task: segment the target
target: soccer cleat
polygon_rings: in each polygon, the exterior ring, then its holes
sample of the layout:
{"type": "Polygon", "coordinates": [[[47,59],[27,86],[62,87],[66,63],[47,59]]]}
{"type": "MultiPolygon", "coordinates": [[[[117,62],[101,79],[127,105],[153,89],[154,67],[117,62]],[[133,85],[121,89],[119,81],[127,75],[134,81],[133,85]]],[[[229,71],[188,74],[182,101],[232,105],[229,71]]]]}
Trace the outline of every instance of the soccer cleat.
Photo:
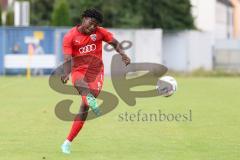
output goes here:
{"type": "Polygon", "coordinates": [[[70,154],[71,153],[70,148],[71,143],[70,142],[66,142],[66,141],[62,144],[61,148],[63,153],[66,154],[70,154]]]}
{"type": "Polygon", "coordinates": [[[100,110],[98,105],[97,102],[96,98],[90,93],[86,96],[87,102],[89,106],[96,115],[99,116],[100,114],[100,110]]]}

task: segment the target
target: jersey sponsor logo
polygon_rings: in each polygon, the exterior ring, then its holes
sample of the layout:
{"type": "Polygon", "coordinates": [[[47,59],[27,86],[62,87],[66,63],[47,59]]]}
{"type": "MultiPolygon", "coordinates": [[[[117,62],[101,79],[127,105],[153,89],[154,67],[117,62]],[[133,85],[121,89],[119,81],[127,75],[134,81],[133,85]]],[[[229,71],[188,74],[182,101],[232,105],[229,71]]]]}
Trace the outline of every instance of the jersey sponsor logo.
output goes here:
{"type": "Polygon", "coordinates": [[[96,44],[91,44],[87,45],[83,47],[79,48],[80,55],[81,54],[83,54],[91,52],[96,50],[96,44]]]}
{"type": "Polygon", "coordinates": [[[96,41],[97,37],[97,35],[95,34],[91,34],[90,37],[92,41],[96,41]]]}

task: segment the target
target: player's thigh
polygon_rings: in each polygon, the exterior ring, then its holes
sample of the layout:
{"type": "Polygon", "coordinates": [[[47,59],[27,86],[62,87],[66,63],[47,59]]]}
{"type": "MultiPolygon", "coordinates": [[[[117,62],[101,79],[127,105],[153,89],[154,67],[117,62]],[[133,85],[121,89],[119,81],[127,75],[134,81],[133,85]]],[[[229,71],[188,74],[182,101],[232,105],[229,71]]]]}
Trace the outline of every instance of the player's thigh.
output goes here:
{"type": "Polygon", "coordinates": [[[96,97],[98,96],[102,89],[104,80],[104,74],[105,73],[101,72],[96,76],[96,80],[95,78],[94,82],[89,83],[88,85],[91,92],[96,97]]]}
{"type": "Polygon", "coordinates": [[[78,71],[76,71],[72,73],[72,83],[76,89],[77,89],[80,94],[81,94],[81,93],[83,90],[88,88],[88,83],[84,81],[84,72],[78,71]]]}
{"type": "Polygon", "coordinates": [[[75,71],[71,73],[72,83],[74,86],[76,83],[76,82],[82,79],[84,79],[84,72],[80,71],[75,71]]]}
{"type": "Polygon", "coordinates": [[[89,77],[85,77],[85,72],[77,71],[73,72],[72,75],[72,82],[73,84],[80,94],[81,94],[84,89],[87,88],[89,89],[92,94],[96,97],[98,96],[102,88],[104,79],[104,72],[102,68],[102,71],[92,78],[94,76],[89,77]],[[85,79],[91,79],[91,81],[85,81],[85,79]]]}

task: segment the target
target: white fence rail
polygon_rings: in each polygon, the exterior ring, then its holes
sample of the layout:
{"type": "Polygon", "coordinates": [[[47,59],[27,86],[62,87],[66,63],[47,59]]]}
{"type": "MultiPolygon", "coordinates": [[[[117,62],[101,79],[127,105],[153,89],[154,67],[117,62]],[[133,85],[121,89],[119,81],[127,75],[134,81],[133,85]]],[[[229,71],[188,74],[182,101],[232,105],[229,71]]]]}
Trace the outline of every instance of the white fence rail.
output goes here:
{"type": "Polygon", "coordinates": [[[28,56],[27,54],[19,55],[12,54],[8,54],[4,56],[4,65],[6,69],[18,69],[35,68],[50,69],[55,68],[57,67],[56,58],[56,56],[54,55],[36,55],[28,56]]]}

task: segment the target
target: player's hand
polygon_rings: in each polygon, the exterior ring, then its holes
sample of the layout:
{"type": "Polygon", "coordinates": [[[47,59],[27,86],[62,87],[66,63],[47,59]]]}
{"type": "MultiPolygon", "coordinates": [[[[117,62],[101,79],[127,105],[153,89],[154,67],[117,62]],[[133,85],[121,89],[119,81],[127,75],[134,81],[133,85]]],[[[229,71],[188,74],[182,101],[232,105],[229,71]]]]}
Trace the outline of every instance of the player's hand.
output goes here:
{"type": "Polygon", "coordinates": [[[124,53],[121,53],[122,58],[123,62],[127,65],[126,66],[131,63],[131,61],[129,57],[124,53]]]}
{"type": "Polygon", "coordinates": [[[62,75],[61,78],[62,83],[66,84],[69,79],[69,76],[67,75],[62,75]]]}

